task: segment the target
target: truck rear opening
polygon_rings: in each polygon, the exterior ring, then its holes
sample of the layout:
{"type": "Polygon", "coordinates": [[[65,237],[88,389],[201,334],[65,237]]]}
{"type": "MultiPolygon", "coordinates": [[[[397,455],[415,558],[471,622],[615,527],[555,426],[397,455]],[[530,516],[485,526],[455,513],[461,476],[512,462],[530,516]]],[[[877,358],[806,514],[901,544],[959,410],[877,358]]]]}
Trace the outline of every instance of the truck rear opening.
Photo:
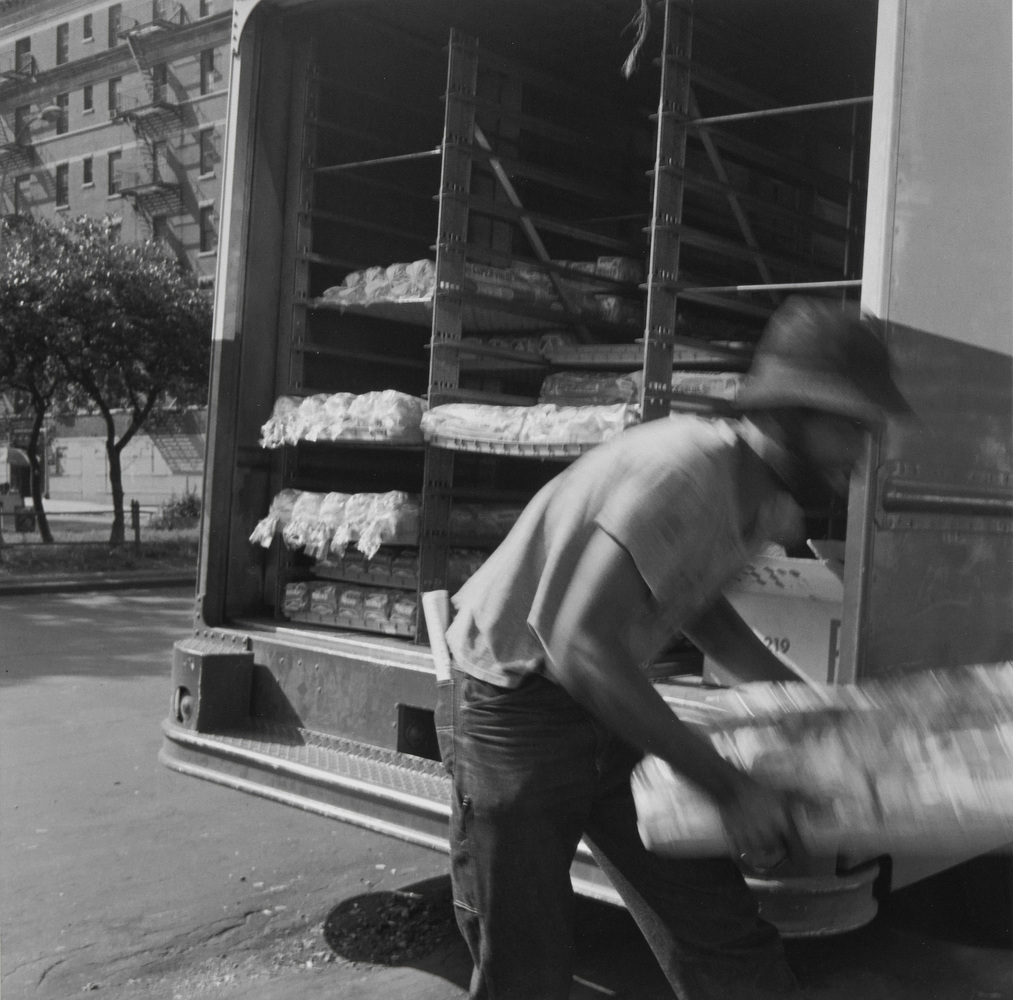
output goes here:
{"type": "MultiPolygon", "coordinates": [[[[886,319],[902,387],[931,429],[875,442],[845,504],[815,483],[807,500],[808,534],[826,558],[790,552],[811,567],[842,566],[814,674],[829,683],[1009,656],[1010,548],[1010,96],[1009,11],[916,10],[890,2],[656,4],[628,77],[622,70],[636,44],[631,0],[592,3],[237,0],[215,314],[215,345],[195,633],[176,644],[163,759],[173,769],[444,850],[449,800],[432,724],[436,689],[419,594],[459,586],[503,536],[528,497],[602,435],[682,409],[712,417],[734,412],[735,391],[767,315],[795,291],[862,303],[886,319]],[[424,437],[415,418],[456,403],[479,407],[486,420],[424,437]],[[946,226],[948,274],[927,236],[953,220],[954,206],[976,226],[946,226]],[[987,55],[959,61],[936,56],[953,39],[987,55]],[[985,118],[959,115],[953,94],[973,92],[985,118]],[[964,183],[972,145],[976,184],[964,183]]],[[[841,930],[871,919],[874,864],[842,877],[836,859],[820,859],[807,886],[785,889],[770,913],[789,934],[841,930]]],[[[652,670],[670,701],[691,713],[704,668],[696,651],[677,638],[652,670]]],[[[799,602],[786,601],[777,621],[757,626],[787,656],[798,648],[799,602]]],[[[615,893],[583,850],[573,871],[579,891],[615,901],[615,893]]]]}

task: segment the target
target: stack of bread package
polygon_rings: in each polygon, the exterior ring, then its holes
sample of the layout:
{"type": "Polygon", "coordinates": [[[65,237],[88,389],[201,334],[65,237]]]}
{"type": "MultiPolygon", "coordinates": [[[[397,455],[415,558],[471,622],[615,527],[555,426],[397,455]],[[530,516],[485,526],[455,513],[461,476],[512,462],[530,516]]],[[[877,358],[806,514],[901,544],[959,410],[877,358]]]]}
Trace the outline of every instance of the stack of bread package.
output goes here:
{"type": "MultiPolygon", "coordinates": [[[[803,843],[814,853],[935,853],[993,847],[1013,839],[1013,662],[911,673],[860,685],[813,689],[801,684],[753,684],[714,693],[711,697],[712,718],[695,721],[720,754],[764,784],[799,797],[794,817],[803,843]]],[[[663,854],[718,854],[727,850],[721,821],[714,804],[659,759],[648,756],[632,778],[641,835],[648,848],[663,854]]]]}
{"type": "Polygon", "coordinates": [[[396,540],[406,543],[416,543],[419,529],[420,504],[418,498],[403,492],[345,494],[340,492],[320,493],[285,489],[276,496],[266,517],[259,522],[250,537],[252,543],[267,547],[279,531],[288,548],[302,551],[320,561],[331,555],[342,556],[351,541],[370,560],[382,545],[396,540]]]}
{"type": "Polygon", "coordinates": [[[356,395],[351,393],[317,394],[306,397],[281,396],[277,399],[270,418],[261,429],[261,447],[271,449],[306,441],[331,441],[369,439],[405,441],[421,441],[420,423],[426,404],[422,399],[393,390],[383,390],[356,395]]]}

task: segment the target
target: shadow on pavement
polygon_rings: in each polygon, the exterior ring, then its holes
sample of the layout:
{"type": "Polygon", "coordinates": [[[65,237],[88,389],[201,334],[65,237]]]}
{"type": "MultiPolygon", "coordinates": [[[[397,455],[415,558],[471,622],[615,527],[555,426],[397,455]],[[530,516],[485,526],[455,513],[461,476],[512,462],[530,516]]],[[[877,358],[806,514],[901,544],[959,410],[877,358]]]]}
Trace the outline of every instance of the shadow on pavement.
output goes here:
{"type": "MultiPolygon", "coordinates": [[[[331,911],[324,923],[324,939],[335,954],[347,961],[410,967],[428,975],[439,977],[466,994],[473,966],[466,946],[457,929],[454,916],[449,876],[441,876],[394,891],[365,893],[343,901],[331,911]]],[[[572,1000],[588,1000],[603,996],[635,997],[639,1000],[670,1000],[672,994],[627,910],[579,897],[576,901],[575,963],[576,971],[572,1000]]]]}
{"type": "MultiPolygon", "coordinates": [[[[892,895],[872,924],[836,937],[787,940],[788,958],[810,1000],[963,1000],[973,997],[1013,1000],[1013,964],[1008,935],[1001,926],[976,927],[967,920],[965,875],[958,869],[892,895]]],[[[443,876],[393,891],[367,893],[345,900],[330,912],[324,926],[324,939],[335,954],[348,961],[407,967],[441,979],[466,994],[472,962],[454,921],[449,877],[443,876]]],[[[608,996],[646,1000],[671,1000],[672,993],[628,912],[620,908],[579,897],[576,902],[576,974],[571,1000],[608,996]]],[[[996,885],[1004,885],[1009,860],[993,863],[996,885]]]]}

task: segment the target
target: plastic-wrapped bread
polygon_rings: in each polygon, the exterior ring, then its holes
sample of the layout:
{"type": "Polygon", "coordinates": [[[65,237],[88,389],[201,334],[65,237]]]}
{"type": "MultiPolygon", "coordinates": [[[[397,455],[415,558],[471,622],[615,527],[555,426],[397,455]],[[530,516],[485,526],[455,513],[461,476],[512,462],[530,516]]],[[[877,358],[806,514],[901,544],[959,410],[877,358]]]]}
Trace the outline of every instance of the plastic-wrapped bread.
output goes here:
{"type": "Polygon", "coordinates": [[[350,495],[340,492],[332,492],[325,495],[320,505],[316,523],[309,527],[304,545],[306,553],[316,559],[324,559],[330,551],[331,539],[345,519],[345,508],[350,495]]]}
{"type": "Polygon", "coordinates": [[[354,580],[364,580],[368,577],[369,566],[368,562],[363,554],[355,550],[346,549],[341,559],[341,571],[346,578],[354,580]]]}
{"type": "Polygon", "coordinates": [[[293,507],[291,517],[282,530],[282,536],[287,546],[292,549],[302,549],[309,538],[312,531],[319,520],[320,509],[326,495],[322,493],[301,492],[293,507]]]}
{"type": "Polygon", "coordinates": [[[337,614],[339,589],[335,584],[318,582],[313,585],[310,594],[310,604],[309,609],[312,613],[326,617],[331,617],[337,614]]]}
{"type": "Polygon", "coordinates": [[[499,406],[484,404],[451,403],[436,407],[426,412],[422,418],[423,432],[448,437],[500,441],[518,441],[524,424],[526,407],[516,406],[499,406]]]}
{"type": "MultiPolygon", "coordinates": [[[[797,699],[798,685],[767,685],[767,698],[758,684],[740,695],[733,689],[721,696],[719,715],[703,727],[718,752],[766,785],[805,797],[795,816],[802,840],[813,853],[860,852],[918,854],[972,853],[1013,839],[1013,662],[906,674],[860,686],[829,689],[828,705],[812,704],[810,695],[797,699]]],[[[726,847],[713,804],[695,799],[692,787],[655,758],[647,757],[635,772],[633,787],[642,839],[651,849],[664,853],[721,853],[726,847]]]]}
{"type": "Polygon", "coordinates": [[[385,266],[376,266],[348,273],[341,284],[324,290],[323,298],[347,305],[358,305],[409,298],[423,298],[431,294],[435,283],[435,263],[427,258],[407,263],[396,262],[385,266]]]}
{"type": "Polygon", "coordinates": [[[300,491],[293,489],[282,489],[271,502],[268,515],[258,523],[250,537],[250,542],[266,548],[270,546],[274,536],[277,531],[284,528],[290,520],[294,506],[300,495],[300,491]]]}
{"type": "Polygon", "coordinates": [[[628,404],[618,404],[595,406],[556,406],[552,404],[538,404],[529,408],[519,440],[525,443],[539,444],[548,443],[579,443],[604,441],[623,431],[630,421],[631,411],[628,404]]]}
{"type": "Polygon", "coordinates": [[[421,259],[407,265],[407,274],[410,284],[408,295],[416,297],[423,297],[431,294],[435,285],[435,262],[428,259],[421,259]]]}
{"type": "Polygon", "coordinates": [[[365,593],[363,604],[363,619],[366,626],[372,628],[383,628],[388,624],[390,610],[394,597],[393,592],[382,589],[371,589],[365,593]]]}
{"type": "Polygon", "coordinates": [[[360,529],[357,547],[369,560],[375,556],[381,545],[397,536],[401,527],[402,517],[409,500],[407,493],[399,491],[391,491],[384,494],[374,494],[364,522],[360,529]]]}
{"type": "Polygon", "coordinates": [[[348,408],[348,415],[351,426],[364,433],[394,438],[401,438],[418,435],[425,405],[422,399],[394,390],[384,390],[360,395],[351,401],[348,408]]]}
{"type": "Polygon", "coordinates": [[[413,551],[398,551],[392,558],[390,566],[390,580],[404,584],[414,583],[418,577],[418,555],[413,551]]]}
{"type": "Polygon", "coordinates": [[[305,582],[291,582],[286,585],[283,603],[283,614],[290,616],[308,610],[310,595],[309,585],[305,582]]]}
{"type": "Polygon", "coordinates": [[[367,493],[349,495],[344,508],[342,522],[336,527],[331,540],[330,551],[339,556],[343,556],[347,546],[352,540],[357,539],[367,523],[375,494],[367,493]]]}
{"type": "Polygon", "coordinates": [[[407,297],[411,294],[412,282],[408,269],[410,265],[402,262],[389,265],[386,269],[386,275],[389,297],[395,300],[407,297]]]}
{"type": "Polygon", "coordinates": [[[302,398],[283,396],[276,401],[272,416],[262,427],[260,444],[266,448],[275,448],[300,441],[327,441],[366,436],[421,440],[421,419],[426,405],[423,399],[394,390],[383,390],[358,395],[342,392],[331,394],[315,394],[302,398]]]}
{"type": "Polygon", "coordinates": [[[298,409],[289,422],[289,431],[286,443],[293,444],[300,440],[316,441],[326,431],[327,421],[324,407],[328,398],[328,394],[314,394],[303,399],[298,409]]]}
{"type": "Polygon", "coordinates": [[[340,285],[327,288],[323,294],[323,298],[340,302],[346,304],[362,301],[364,287],[365,275],[364,271],[353,271],[347,274],[340,285]]]}
{"type": "Polygon", "coordinates": [[[276,400],[270,419],[261,427],[260,446],[268,449],[279,448],[290,441],[290,426],[297,412],[302,401],[300,397],[282,396],[276,400]]]}
{"type": "Polygon", "coordinates": [[[639,394],[638,382],[629,374],[618,372],[597,372],[563,371],[548,375],[543,381],[539,395],[539,402],[546,403],[581,405],[598,405],[635,402],[639,394]]]}
{"type": "Polygon", "coordinates": [[[385,584],[389,582],[391,577],[391,568],[394,556],[392,552],[386,551],[377,551],[373,556],[368,558],[366,562],[366,578],[371,582],[377,584],[385,584]]]}
{"type": "Polygon", "coordinates": [[[357,588],[343,588],[340,593],[338,604],[338,615],[350,619],[353,624],[361,627],[364,623],[365,590],[357,588]]]}
{"type": "Polygon", "coordinates": [[[635,419],[636,408],[626,403],[596,406],[558,406],[546,403],[529,406],[502,406],[460,403],[437,406],[422,416],[423,434],[471,440],[527,444],[591,444],[606,440],[621,432],[635,419]]]}
{"type": "Polygon", "coordinates": [[[389,297],[390,285],[386,267],[374,266],[366,269],[363,285],[364,298],[367,303],[384,299],[389,297]]]}
{"type": "Polygon", "coordinates": [[[391,607],[389,619],[393,625],[402,629],[415,627],[417,615],[417,597],[413,594],[405,593],[395,599],[391,607]]]}
{"type": "Polygon", "coordinates": [[[323,411],[321,415],[321,428],[316,440],[336,440],[341,438],[347,431],[352,422],[348,412],[355,397],[354,393],[340,392],[329,395],[323,403],[323,411]]]}

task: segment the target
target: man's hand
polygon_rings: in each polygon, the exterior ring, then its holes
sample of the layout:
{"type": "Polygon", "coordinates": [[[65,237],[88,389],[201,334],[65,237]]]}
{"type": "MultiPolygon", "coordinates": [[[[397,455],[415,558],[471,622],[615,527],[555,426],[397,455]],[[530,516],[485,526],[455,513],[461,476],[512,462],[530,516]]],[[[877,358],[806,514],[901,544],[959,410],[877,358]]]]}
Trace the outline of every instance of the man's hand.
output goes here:
{"type": "Polygon", "coordinates": [[[730,851],[733,857],[759,872],[770,871],[789,856],[792,843],[798,840],[787,797],[758,783],[743,773],[731,785],[730,794],[718,803],[730,851]]]}

